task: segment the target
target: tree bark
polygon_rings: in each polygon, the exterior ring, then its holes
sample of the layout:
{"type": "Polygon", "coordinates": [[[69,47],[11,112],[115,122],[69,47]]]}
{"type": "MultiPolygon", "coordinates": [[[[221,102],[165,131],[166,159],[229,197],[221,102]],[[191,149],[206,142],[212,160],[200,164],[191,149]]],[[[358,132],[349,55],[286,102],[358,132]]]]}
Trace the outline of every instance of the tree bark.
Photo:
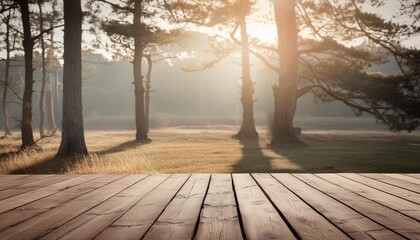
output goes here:
{"type": "Polygon", "coordinates": [[[75,157],[88,155],[88,153],[85,142],[83,121],[82,102],[82,78],[81,55],[82,27],[82,19],[81,0],[64,0],[64,21],[65,25],[64,32],[64,56],[63,79],[63,109],[62,132],[62,137],[60,147],[56,156],[62,157],[67,156],[75,157]]]}
{"type": "MultiPolygon", "coordinates": [[[[54,98],[53,92],[55,92],[58,79],[57,70],[52,69],[56,67],[52,65],[53,60],[50,58],[54,57],[54,54],[49,54],[49,62],[48,67],[49,65],[48,72],[49,75],[48,79],[48,83],[46,89],[45,97],[46,105],[46,111],[48,127],[48,131],[50,132],[54,132],[58,129],[57,128],[55,120],[55,111],[54,107],[57,106],[56,98],[54,98]],[[54,80],[52,77],[52,73],[54,70],[54,80]],[[52,84],[52,81],[54,81],[54,84],[52,84]]],[[[50,51],[54,52],[54,31],[50,31],[50,51]]],[[[54,18],[49,19],[49,26],[51,29],[54,25],[54,18]]],[[[52,11],[55,11],[55,5],[53,5],[53,7],[52,11]]]]}
{"type": "Polygon", "coordinates": [[[145,89],[143,85],[143,79],[141,66],[142,64],[143,51],[142,34],[141,36],[142,24],[141,20],[142,14],[142,0],[135,0],[134,5],[133,23],[134,37],[134,49],[133,70],[135,90],[135,105],[136,137],[136,141],[142,143],[147,143],[151,140],[148,138],[148,134],[146,126],[145,113],[145,103],[144,99],[145,89]]]}
{"type": "Polygon", "coordinates": [[[5,71],[3,88],[2,103],[3,125],[4,123],[4,136],[6,137],[11,134],[10,128],[9,125],[9,121],[7,105],[7,100],[9,84],[10,59],[10,26],[9,28],[11,14],[9,13],[5,20],[6,22],[6,31],[5,36],[6,50],[5,71]]]}
{"type": "Polygon", "coordinates": [[[274,98],[274,119],[272,133],[273,134],[271,144],[290,143],[297,142],[299,141],[293,131],[293,120],[296,108],[297,102],[296,96],[298,87],[298,59],[297,26],[295,12],[295,0],[275,0],[274,3],[275,18],[278,37],[278,50],[280,61],[281,69],[277,86],[273,86],[274,98]]]}
{"type": "Polygon", "coordinates": [[[22,142],[21,149],[27,148],[34,144],[33,132],[32,127],[32,108],[33,80],[33,67],[32,63],[33,59],[33,40],[31,34],[31,30],[28,1],[24,0],[17,0],[21,11],[21,17],[23,29],[23,42],[25,65],[25,73],[24,90],[22,110],[21,133],[22,138],[22,142]]]}
{"type": "Polygon", "coordinates": [[[147,132],[149,132],[149,114],[150,110],[151,86],[151,74],[153,65],[152,61],[151,54],[149,54],[145,56],[148,66],[148,70],[146,75],[145,94],[145,121],[147,132]]]}
{"type": "Polygon", "coordinates": [[[47,117],[48,129],[49,132],[53,132],[57,129],[55,121],[54,110],[53,97],[52,90],[53,92],[53,87],[51,79],[52,79],[51,72],[48,81],[48,85],[46,89],[45,97],[46,105],[46,113],[47,117]]]}
{"type": "MultiPolygon", "coordinates": [[[[239,21],[241,33],[242,55],[242,80],[241,97],[241,101],[243,109],[243,113],[242,122],[240,130],[236,136],[242,138],[258,138],[258,134],[256,130],[255,125],[253,110],[254,98],[253,100],[254,88],[253,83],[251,79],[250,67],[249,44],[247,30],[247,26],[245,16],[247,15],[243,14],[240,17],[239,21]]],[[[242,0],[243,8],[246,9],[249,4],[249,0],[242,0]]]]}
{"type": "MultiPolygon", "coordinates": [[[[46,67],[45,50],[45,46],[43,34],[40,35],[41,57],[41,71],[42,75],[41,82],[40,100],[39,104],[40,116],[39,129],[41,137],[45,136],[44,125],[45,114],[44,103],[45,96],[46,76],[46,67]]],[[[42,5],[42,1],[38,0],[39,16],[39,27],[40,33],[42,33],[44,28],[43,23],[44,25],[43,18],[42,5]]]]}

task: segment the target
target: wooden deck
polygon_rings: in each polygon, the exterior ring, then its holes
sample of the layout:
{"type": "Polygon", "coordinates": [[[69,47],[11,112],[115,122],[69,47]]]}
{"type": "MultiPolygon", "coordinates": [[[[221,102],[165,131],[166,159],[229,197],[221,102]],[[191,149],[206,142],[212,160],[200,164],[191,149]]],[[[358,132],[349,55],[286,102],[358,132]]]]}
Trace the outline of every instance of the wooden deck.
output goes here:
{"type": "Polygon", "coordinates": [[[160,174],[156,175],[0,175],[0,239],[55,239],[59,238],[84,239],[244,239],[420,239],[420,174],[205,174],[160,174]]]}

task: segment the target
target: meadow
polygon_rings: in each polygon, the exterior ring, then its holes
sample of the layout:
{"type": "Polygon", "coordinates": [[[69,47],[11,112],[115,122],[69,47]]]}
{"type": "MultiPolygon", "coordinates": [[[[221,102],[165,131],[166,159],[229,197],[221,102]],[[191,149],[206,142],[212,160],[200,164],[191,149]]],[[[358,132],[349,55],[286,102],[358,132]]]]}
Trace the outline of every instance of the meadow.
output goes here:
{"type": "Polygon", "coordinates": [[[149,144],[140,145],[133,141],[134,137],[134,131],[86,131],[86,142],[90,153],[89,157],[77,159],[58,159],[54,157],[60,142],[60,135],[38,141],[38,148],[16,153],[20,142],[19,133],[15,132],[10,138],[0,140],[0,174],[22,173],[39,174],[63,173],[74,174],[97,173],[194,173],[198,172],[215,173],[238,172],[395,172],[405,173],[410,172],[420,172],[420,133],[394,133],[383,131],[304,131],[300,137],[305,144],[300,146],[281,146],[273,147],[269,145],[270,134],[264,129],[259,129],[260,136],[258,141],[233,139],[235,128],[222,125],[218,126],[194,128],[163,128],[150,131],[150,136],[153,141],[149,144]]]}

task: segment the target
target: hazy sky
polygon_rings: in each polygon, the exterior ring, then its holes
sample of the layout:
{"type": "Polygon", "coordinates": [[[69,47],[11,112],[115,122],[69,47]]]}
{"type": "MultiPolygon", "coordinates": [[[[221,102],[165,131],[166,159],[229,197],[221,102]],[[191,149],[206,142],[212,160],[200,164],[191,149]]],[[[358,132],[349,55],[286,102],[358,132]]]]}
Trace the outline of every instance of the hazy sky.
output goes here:
{"type": "MultiPolygon", "coordinates": [[[[271,21],[263,23],[264,19],[261,15],[273,15],[272,10],[272,6],[271,1],[267,0],[263,1],[259,0],[257,3],[256,7],[258,10],[256,15],[248,17],[248,31],[250,36],[259,38],[263,41],[268,42],[276,42],[276,31],[274,23],[271,21]]],[[[372,8],[366,9],[379,14],[388,19],[392,19],[392,16],[398,12],[399,6],[398,0],[388,0],[384,7],[376,8],[372,8]]],[[[420,47],[420,37],[415,37],[403,42],[405,44],[409,46],[420,47]]],[[[84,40],[88,42],[93,39],[92,35],[86,31],[85,31],[83,35],[84,40]]],[[[57,39],[62,37],[62,30],[57,30],[56,35],[57,39]]],[[[211,35],[215,33],[213,29],[203,30],[211,35]]],[[[110,58],[110,54],[108,54],[103,50],[98,52],[108,55],[106,56],[110,58]]],[[[0,57],[4,57],[4,51],[0,52],[0,57]]],[[[398,21],[405,19],[400,17],[399,17],[398,21]]],[[[107,37],[103,37],[104,42],[107,37]]],[[[88,29],[87,25],[83,28],[88,29]]],[[[0,26],[4,29],[3,25],[0,26]]]]}

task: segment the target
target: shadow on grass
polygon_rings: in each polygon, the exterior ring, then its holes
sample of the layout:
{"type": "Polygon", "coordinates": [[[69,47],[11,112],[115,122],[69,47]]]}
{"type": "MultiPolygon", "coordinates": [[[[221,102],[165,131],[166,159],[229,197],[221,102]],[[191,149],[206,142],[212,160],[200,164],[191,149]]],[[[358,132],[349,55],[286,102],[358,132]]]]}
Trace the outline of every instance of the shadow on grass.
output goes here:
{"type": "Polygon", "coordinates": [[[286,172],[297,171],[293,169],[273,169],[272,162],[274,160],[272,157],[266,156],[263,152],[263,147],[260,146],[259,139],[240,139],[240,143],[242,144],[242,158],[237,164],[233,165],[232,170],[235,173],[247,173],[251,172],[256,173],[263,173],[282,172],[286,172]]]}
{"type": "Polygon", "coordinates": [[[413,147],[407,145],[390,143],[383,143],[372,141],[367,141],[353,142],[347,139],[329,139],[325,140],[318,138],[314,139],[308,139],[306,146],[295,146],[291,145],[275,146],[270,147],[274,153],[289,160],[301,168],[298,170],[293,170],[288,172],[321,173],[339,173],[348,172],[375,173],[379,172],[384,173],[417,173],[420,169],[420,164],[415,159],[419,157],[413,147]]]}
{"type": "Polygon", "coordinates": [[[130,149],[136,148],[141,146],[144,145],[134,140],[131,140],[110,148],[100,151],[94,152],[95,154],[100,155],[100,156],[105,155],[122,152],[126,151],[130,149]]]}

